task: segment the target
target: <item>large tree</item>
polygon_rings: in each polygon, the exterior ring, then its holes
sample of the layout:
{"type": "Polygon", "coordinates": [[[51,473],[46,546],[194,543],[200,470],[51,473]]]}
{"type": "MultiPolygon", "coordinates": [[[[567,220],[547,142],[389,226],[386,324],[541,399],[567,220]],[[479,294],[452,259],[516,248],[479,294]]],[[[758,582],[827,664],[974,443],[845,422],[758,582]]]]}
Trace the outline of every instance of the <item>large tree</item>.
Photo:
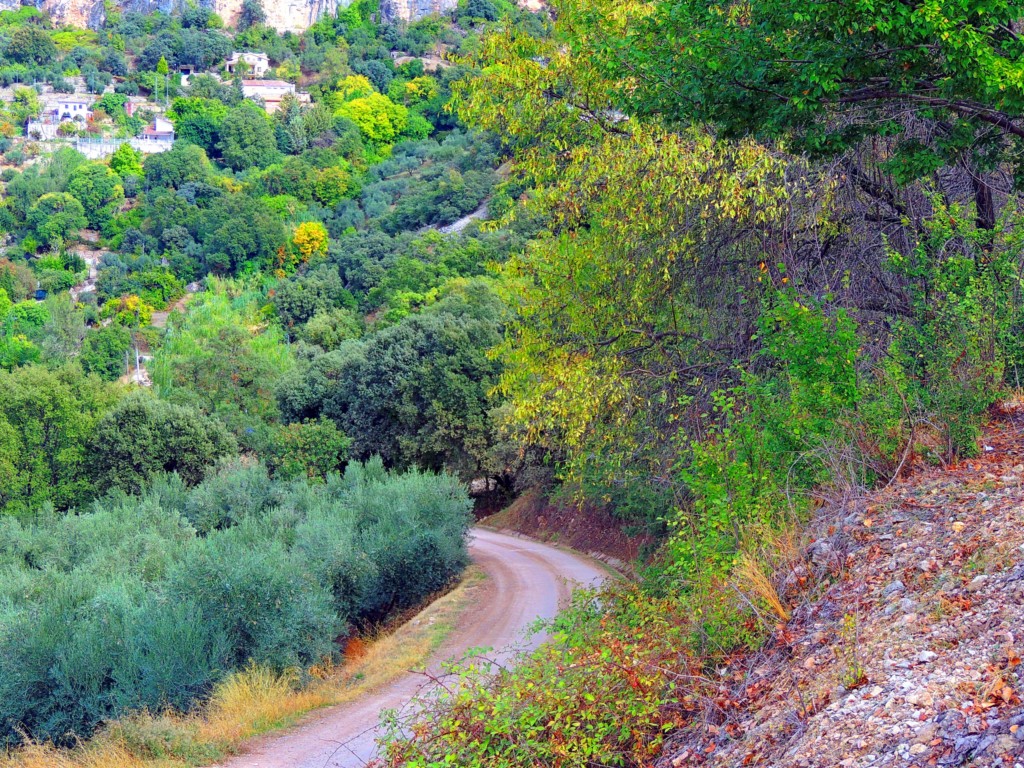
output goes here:
{"type": "Polygon", "coordinates": [[[1012,0],[881,0],[877,2],[810,2],[806,0],[773,0],[712,4],[699,0],[661,0],[648,19],[617,40],[601,37],[591,42],[605,50],[613,49],[621,77],[628,78],[628,111],[716,125],[723,135],[788,140],[793,147],[815,153],[843,153],[869,135],[896,137],[885,168],[904,181],[930,174],[943,166],[959,166],[972,180],[979,226],[988,230],[995,226],[998,202],[993,200],[993,175],[1004,162],[1020,182],[1024,177],[1024,56],[1022,6],[1012,0]]]}
{"type": "Polygon", "coordinates": [[[116,488],[129,492],[140,492],[154,475],[161,472],[177,472],[187,484],[197,484],[220,458],[234,454],[237,449],[236,442],[220,421],[202,414],[195,409],[162,401],[146,393],[138,393],[125,399],[103,417],[97,425],[91,443],[93,472],[99,491],[116,488]]]}
{"type": "Polygon", "coordinates": [[[60,192],[46,194],[40,197],[28,211],[27,222],[36,232],[40,239],[55,250],[61,249],[68,240],[76,236],[88,223],[82,203],[70,193],[60,192]]]}
{"type": "Polygon", "coordinates": [[[249,102],[245,103],[228,111],[220,125],[218,148],[224,163],[231,168],[238,171],[253,167],[263,167],[271,163],[277,156],[277,143],[273,127],[263,111],[249,102]]]}
{"type": "Polygon", "coordinates": [[[68,192],[81,203],[90,227],[98,229],[108,222],[124,201],[125,196],[120,177],[109,167],[101,163],[89,163],[75,168],[68,185],[68,192]]]}
{"type": "Polygon", "coordinates": [[[500,374],[501,364],[486,353],[500,341],[503,313],[500,302],[484,282],[472,282],[453,287],[449,295],[435,306],[361,341],[350,341],[283,379],[277,390],[282,413],[293,422],[324,417],[334,420],[343,433],[353,436],[352,457],[364,459],[379,454],[388,465],[446,469],[471,479],[486,471],[492,436],[489,392],[500,374]]]}
{"type": "Polygon", "coordinates": [[[9,373],[0,372],[0,513],[27,513],[37,509],[45,502],[51,502],[60,510],[88,501],[94,490],[94,469],[90,463],[88,444],[95,424],[120,395],[116,391],[103,385],[98,378],[84,376],[78,368],[69,366],[52,371],[39,366],[28,366],[9,373]]]}

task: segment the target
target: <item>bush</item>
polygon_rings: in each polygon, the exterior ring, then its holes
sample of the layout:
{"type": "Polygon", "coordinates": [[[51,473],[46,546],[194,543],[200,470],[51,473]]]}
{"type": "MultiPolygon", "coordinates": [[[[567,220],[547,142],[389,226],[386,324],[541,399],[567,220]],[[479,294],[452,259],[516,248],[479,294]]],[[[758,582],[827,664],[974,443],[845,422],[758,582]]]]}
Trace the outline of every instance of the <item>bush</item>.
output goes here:
{"type": "Polygon", "coordinates": [[[388,473],[379,462],[350,466],[344,477],[334,474],[324,483],[271,480],[261,465],[226,464],[193,489],[179,475],[159,475],[136,497],[116,490],[77,515],[60,516],[44,509],[29,522],[0,517],[0,720],[0,743],[15,744],[24,736],[67,743],[90,733],[99,723],[135,710],[190,709],[225,675],[255,662],[279,672],[308,666],[338,652],[335,642],[352,624],[384,617],[388,609],[413,604],[452,579],[467,562],[464,537],[469,523],[470,499],[456,479],[446,475],[388,473]]]}

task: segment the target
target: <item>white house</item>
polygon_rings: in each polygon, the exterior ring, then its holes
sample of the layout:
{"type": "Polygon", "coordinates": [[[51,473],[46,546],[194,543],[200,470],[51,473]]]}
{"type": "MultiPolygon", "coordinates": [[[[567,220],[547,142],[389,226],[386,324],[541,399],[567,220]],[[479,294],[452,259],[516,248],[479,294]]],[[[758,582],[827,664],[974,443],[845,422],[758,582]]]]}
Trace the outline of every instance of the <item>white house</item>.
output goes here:
{"type": "Polygon", "coordinates": [[[88,120],[92,114],[91,108],[93,100],[80,97],[70,96],[62,97],[55,102],[51,112],[54,119],[58,121],[74,120],[79,117],[82,122],[88,120]]]}
{"type": "Polygon", "coordinates": [[[270,68],[270,64],[267,54],[259,52],[233,52],[226,62],[228,73],[235,74],[237,66],[239,62],[244,62],[248,68],[247,73],[252,75],[257,78],[263,78],[270,68]]]}
{"type": "Polygon", "coordinates": [[[145,128],[141,134],[140,138],[153,141],[162,141],[173,142],[175,134],[173,124],[170,120],[158,116],[153,119],[152,123],[145,128]]]}
{"type": "Polygon", "coordinates": [[[267,113],[272,114],[278,110],[285,95],[293,95],[301,101],[308,100],[308,94],[296,92],[296,88],[294,84],[279,80],[247,80],[242,80],[242,90],[245,97],[253,100],[262,102],[267,113]]]}

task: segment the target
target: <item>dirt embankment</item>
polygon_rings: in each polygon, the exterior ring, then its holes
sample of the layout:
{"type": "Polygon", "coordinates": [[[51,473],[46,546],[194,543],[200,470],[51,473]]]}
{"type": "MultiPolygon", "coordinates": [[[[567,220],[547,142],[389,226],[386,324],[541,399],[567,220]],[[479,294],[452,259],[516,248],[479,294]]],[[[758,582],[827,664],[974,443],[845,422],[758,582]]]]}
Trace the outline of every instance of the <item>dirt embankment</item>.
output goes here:
{"type": "Polygon", "coordinates": [[[529,489],[504,510],[480,520],[480,524],[497,530],[512,531],[537,539],[563,545],[607,563],[622,572],[628,572],[657,542],[654,536],[640,532],[631,535],[621,521],[604,512],[592,508],[580,509],[570,505],[554,502],[538,489],[529,489]]]}

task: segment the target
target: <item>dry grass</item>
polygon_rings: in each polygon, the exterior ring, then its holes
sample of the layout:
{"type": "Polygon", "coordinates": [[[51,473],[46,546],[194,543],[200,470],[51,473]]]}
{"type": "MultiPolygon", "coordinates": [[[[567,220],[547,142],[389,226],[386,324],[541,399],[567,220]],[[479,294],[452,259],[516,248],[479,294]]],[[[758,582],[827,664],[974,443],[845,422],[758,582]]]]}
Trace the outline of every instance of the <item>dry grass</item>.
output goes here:
{"type": "Polygon", "coordinates": [[[787,622],[791,619],[790,611],[783,603],[776,587],[765,571],[765,566],[757,556],[749,553],[742,553],[739,558],[734,573],[743,590],[751,596],[754,600],[768,606],[780,621],[787,622]]]}
{"type": "Polygon", "coordinates": [[[784,624],[790,620],[791,613],[782,596],[776,580],[792,570],[794,566],[801,558],[802,547],[798,532],[799,528],[794,523],[775,529],[760,529],[750,536],[737,560],[733,574],[738,589],[742,592],[755,604],[766,607],[784,624]]]}
{"type": "Polygon", "coordinates": [[[179,768],[209,764],[235,751],[249,738],[296,723],[304,715],[316,709],[349,702],[390,682],[410,669],[424,666],[428,658],[441,647],[487,577],[476,566],[469,568],[461,583],[392,633],[350,644],[347,661],[337,667],[325,663],[308,671],[308,682],[302,686],[298,670],[279,674],[256,665],[230,675],[217,686],[205,707],[195,715],[139,713],[110,724],[93,738],[72,749],[59,749],[47,744],[30,744],[0,757],[0,768],[179,768]]]}

